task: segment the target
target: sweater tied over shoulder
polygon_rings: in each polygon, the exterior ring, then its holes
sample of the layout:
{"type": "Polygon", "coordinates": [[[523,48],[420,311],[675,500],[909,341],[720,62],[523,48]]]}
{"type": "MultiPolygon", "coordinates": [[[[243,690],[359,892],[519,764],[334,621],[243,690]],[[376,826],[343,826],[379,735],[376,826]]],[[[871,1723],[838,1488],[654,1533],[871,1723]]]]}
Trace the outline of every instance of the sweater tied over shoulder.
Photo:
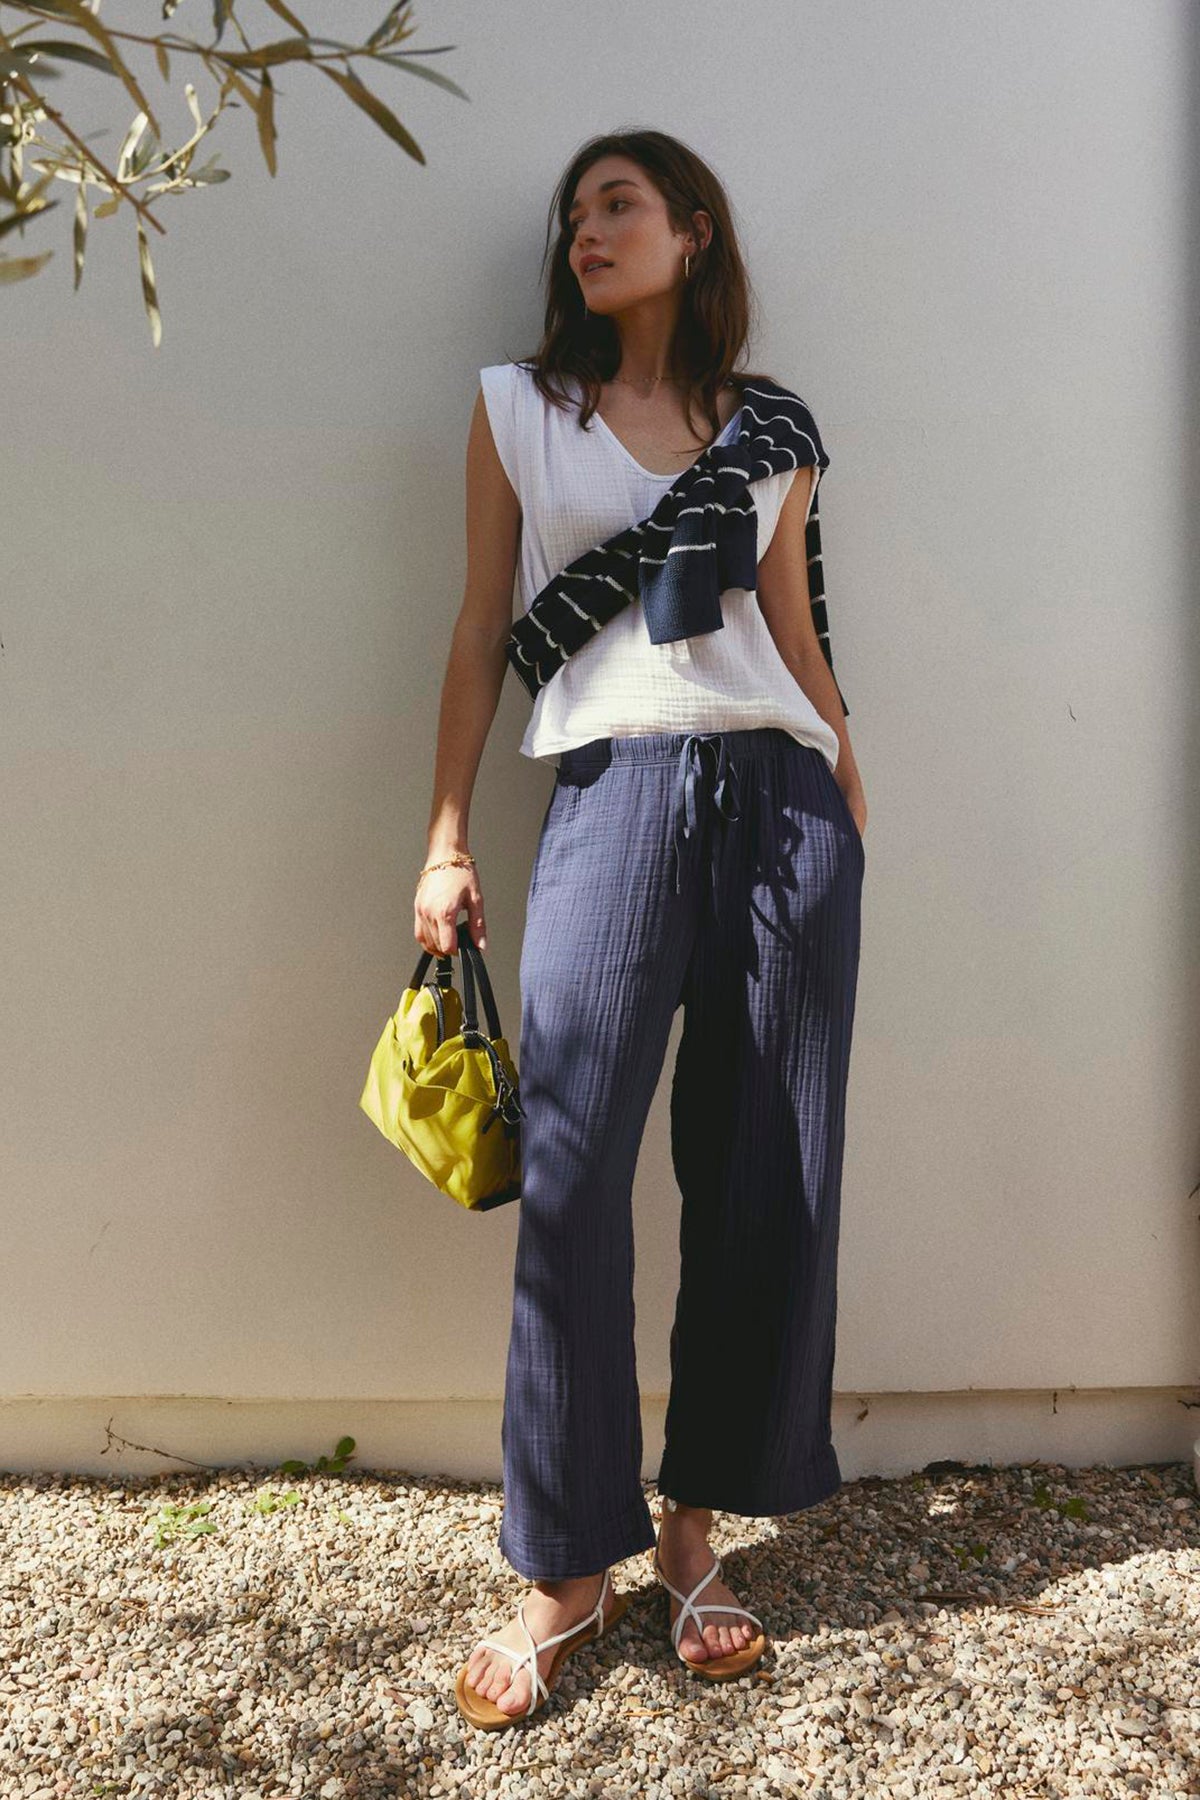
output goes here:
{"type": "MultiPolygon", "coordinates": [[[[507,659],[533,699],[569,657],[629,603],[641,601],[651,643],[685,649],[687,638],[723,628],[720,594],[728,588],[757,589],[757,518],[750,482],[767,476],[816,465],[806,532],[810,601],[819,640],[832,674],[826,614],[816,487],[829,461],[810,408],[796,393],[763,377],[744,384],[739,433],[730,441],[712,444],[666,490],[649,516],[579,555],[547,583],[512,629],[506,644],[507,659]]],[[[849,711],[838,688],[844,716],[849,711]]]]}

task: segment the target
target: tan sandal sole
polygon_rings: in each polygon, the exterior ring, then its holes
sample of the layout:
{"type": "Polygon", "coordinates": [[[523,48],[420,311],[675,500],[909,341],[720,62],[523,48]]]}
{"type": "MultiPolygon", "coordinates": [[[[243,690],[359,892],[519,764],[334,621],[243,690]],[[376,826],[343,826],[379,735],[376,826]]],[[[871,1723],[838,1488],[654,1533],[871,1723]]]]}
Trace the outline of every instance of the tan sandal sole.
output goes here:
{"type": "MultiPolygon", "coordinates": [[[[701,1675],[712,1681],[719,1681],[733,1679],[743,1674],[760,1662],[766,1650],[768,1639],[761,1631],[742,1650],[717,1657],[710,1657],[701,1662],[687,1657],[672,1647],[677,1660],[694,1673],[701,1675]]],[[[666,1604],[669,1642],[672,1628],[671,1611],[672,1597],[664,1588],[663,1593],[666,1604]]],[[[655,1582],[659,1579],[654,1572],[655,1549],[648,1551],[655,1582]]]]}
{"type": "Polygon", "coordinates": [[[743,1674],[758,1663],[764,1654],[768,1640],[761,1632],[743,1650],[718,1657],[711,1657],[700,1663],[675,1651],[677,1659],[693,1672],[713,1681],[733,1679],[743,1674]]]}
{"type": "MultiPolygon", "coordinates": [[[[515,1725],[532,1718],[545,1708],[546,1702],[540,1695],[532,1713],[527,1709],[511,1714],[506,1712],[489,1699],[477,1693],[468,1681],[468,1663],[464,1663],[459,1671],[455,1687],[456,1702],[461,1715],[479,1729],[494,1730],[515,1725]]],[[[626,1612],[630,1603],[627,1594],[615,1595],[613,1606],[601,1631],[590,1621],[556,1647],[549,1670],[543,1678],[549,1691],[553,1694],[561,1666],[568,1656],[589,1642],[606,1635],[611,1628],[626,1612]]]]}

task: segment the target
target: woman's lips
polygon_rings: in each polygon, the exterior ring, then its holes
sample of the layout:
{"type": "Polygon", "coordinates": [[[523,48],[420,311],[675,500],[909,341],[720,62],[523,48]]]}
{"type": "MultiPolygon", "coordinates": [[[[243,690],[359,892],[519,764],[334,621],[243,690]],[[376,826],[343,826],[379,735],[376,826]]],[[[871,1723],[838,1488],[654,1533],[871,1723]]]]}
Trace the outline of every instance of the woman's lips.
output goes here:
{"type": "Polygon", "coordinates": [[[584,271],[585,277],[601,272],[605,271],[613,266],[609,263],[595,264],[595,266],[584,271]]]}

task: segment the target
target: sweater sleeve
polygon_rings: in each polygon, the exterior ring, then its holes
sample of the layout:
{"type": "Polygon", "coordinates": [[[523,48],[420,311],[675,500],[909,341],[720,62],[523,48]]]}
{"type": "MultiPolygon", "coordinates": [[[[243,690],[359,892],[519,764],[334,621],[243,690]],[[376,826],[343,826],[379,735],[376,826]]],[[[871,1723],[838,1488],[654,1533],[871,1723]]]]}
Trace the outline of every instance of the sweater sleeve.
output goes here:
{"type": "Polygon", "coordinates": [[[516,366],[512,363],[486,366],[480,370],[480,381],[493,437],[501,463],[519,501],[521,497],[516,406],[516,366]]]}

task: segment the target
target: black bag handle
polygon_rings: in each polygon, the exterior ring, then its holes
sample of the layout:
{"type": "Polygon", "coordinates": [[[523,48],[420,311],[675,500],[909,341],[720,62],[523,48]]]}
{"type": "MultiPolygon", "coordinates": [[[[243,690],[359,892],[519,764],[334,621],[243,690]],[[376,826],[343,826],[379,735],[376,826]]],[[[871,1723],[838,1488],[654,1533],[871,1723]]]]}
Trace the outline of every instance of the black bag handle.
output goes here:
{"type": "MultiPolygon", "coordinates": [[[[465,921],[457,924],[458,948],[462,970],[463,1014],[463,1034],[480,1037],[476,1004],[476,980],[482,997],[489,1036],[494,1039],[502,1035],[499,1017],[489,976],[481,953],[465,921]]],[[[437,956],[436,988],[444,989],[453,986],[453,954],[437,956]]],[[[409,985],[416,989],[425,984],[427,972],[435,954],[427,950],[422,952],[409,985]]],[[[439,1044],[442,1040],[442,1008],[438,1004],[439,1044]]]]}
{"type": "MultiPolygon", "coordinates": [[[[526,1115],[516,1086],[501,1063],[492,1040],[501,1037],[500,1021],[489,976],[481,953],[465,923],[459,923],[457,927],[463,986],[463,1018],[462,1035],[464,1043],[484,1050],[488,1055],[497,1097],[491,1113],[482,1129],[485,1133],[499,1119],[507,1136],[515,1135],[519,1129],[519,1120],[526,1115]],[[476,980],[482,996],[489,1036],[479,1031],[476,1006],[476,980]]],[[[426,982],[426,975],[433,958],[433,952],[423,951],[409,985],[415,989],[427,984],[432,990],[437,1014],[437,1045],[445,1042],[445,1017],[442,992],[453,985],[453,955],[438,956],[436,979],[426,982]]],[[[501,1204],[498,1200],[485,1204],[501,1204]]]]}

